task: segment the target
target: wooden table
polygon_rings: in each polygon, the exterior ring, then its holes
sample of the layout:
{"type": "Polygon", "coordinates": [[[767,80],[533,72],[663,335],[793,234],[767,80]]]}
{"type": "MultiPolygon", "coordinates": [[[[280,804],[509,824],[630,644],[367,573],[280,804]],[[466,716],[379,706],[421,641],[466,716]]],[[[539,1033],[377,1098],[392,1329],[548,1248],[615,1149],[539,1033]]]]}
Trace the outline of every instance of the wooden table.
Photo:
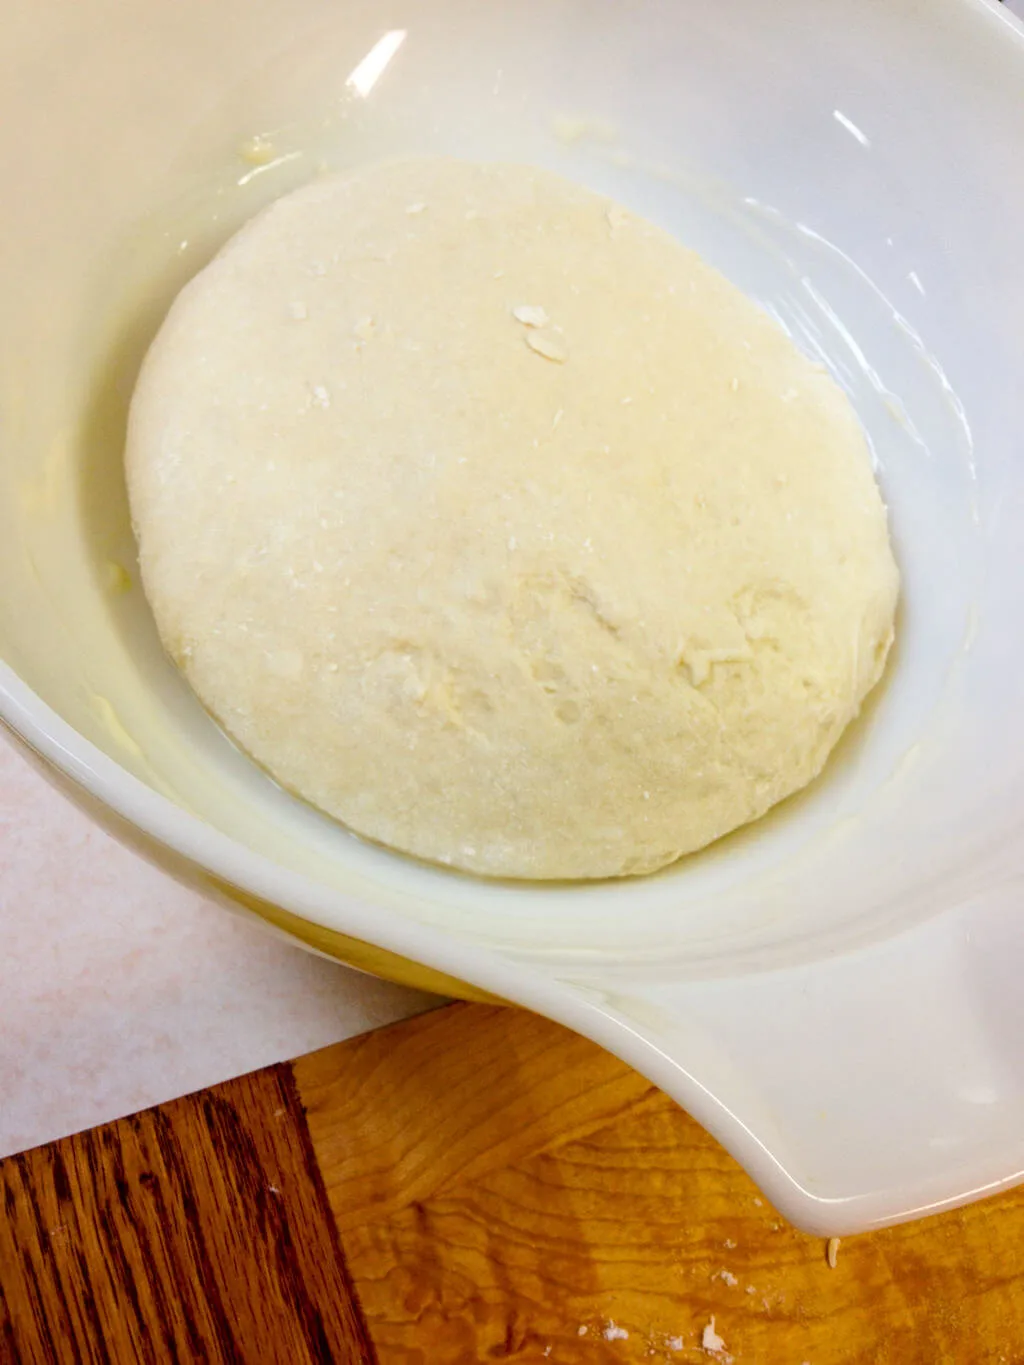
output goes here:
{"type": "Polygon", "coordinates": [[[843,1241],[829,1266],[826,1245],[787,1226],[723,1150],[664,1096],[598,1048],[541,1019],[512,1010],[456,1005],[0,1162],[0,1362],[18,1362],[238,1362],[281,1365],[327,1362],[429,1365],[518,1362],[522,1365],[631,1365],[735,1360],[760,1365],[1020,1365],[1024,1360],[1024,1192],[914,1225],[843,1241]]]}

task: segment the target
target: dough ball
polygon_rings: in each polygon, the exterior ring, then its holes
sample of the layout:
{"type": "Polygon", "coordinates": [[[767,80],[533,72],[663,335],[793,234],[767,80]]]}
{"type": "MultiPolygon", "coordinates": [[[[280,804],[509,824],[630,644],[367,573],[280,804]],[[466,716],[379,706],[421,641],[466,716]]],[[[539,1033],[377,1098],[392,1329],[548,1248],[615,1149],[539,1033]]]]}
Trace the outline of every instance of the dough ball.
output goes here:
{"type": "Polygon", "coordinates": [[[133,402],[126,464],[145,586],[164,644],[210,712],[251,756],[284,785],[366,837],[433,861],[488,875],[518,878],[598,878],[653,871],[754,818],[814,778],[882,671],[893,634],[898,575],[864,437],[844,395],[750,300],[664,231],[591,192],[535,168],[428,159],[380,165],[317,181],[277,202],[246,226],[178,297],[148,357],[133,402]]]}

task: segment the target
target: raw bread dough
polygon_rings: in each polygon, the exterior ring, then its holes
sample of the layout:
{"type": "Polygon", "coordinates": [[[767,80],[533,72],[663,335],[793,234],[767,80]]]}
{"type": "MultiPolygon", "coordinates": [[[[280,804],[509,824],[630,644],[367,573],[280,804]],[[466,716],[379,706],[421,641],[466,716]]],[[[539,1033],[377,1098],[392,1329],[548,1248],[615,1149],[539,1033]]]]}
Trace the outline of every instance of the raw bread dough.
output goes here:
{"type": "Polygon", "coordinates": [[[166,647],[205,704],[237,741],[283,784],[371,839],[462,869],[517,878],[596,878],[655,870],[754,818],[813,778],[882,671],[892,638],[898,576],[865,440],[845,396],[750,300],[664,231],[562,178],[531,168],[429,159],[382,165],[317,181],[277,202],[243,229],[178,298],[146,361],[132,405],[126,468],[145,584],[166,647]]]}

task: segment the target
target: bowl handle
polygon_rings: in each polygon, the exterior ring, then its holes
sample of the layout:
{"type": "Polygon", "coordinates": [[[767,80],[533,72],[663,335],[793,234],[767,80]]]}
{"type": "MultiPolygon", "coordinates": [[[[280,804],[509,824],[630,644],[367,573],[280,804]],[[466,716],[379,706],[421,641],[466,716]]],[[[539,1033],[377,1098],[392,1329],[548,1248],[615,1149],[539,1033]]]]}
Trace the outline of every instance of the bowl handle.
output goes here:
{"type": "Polygon", "coordinates": [[[588,1033],[656,1083],[710,1130],[743,1165],[782,1213],[807,1231],[829,1236],[867,1230],[965,1203],[1024,1181],[1024,921],[1002,887],[983,900],[949,913],[905,934],[828,960],[729,980],[668,984],[626,976],[571,982],[572,993],[590,1007],[588,1033]]]}

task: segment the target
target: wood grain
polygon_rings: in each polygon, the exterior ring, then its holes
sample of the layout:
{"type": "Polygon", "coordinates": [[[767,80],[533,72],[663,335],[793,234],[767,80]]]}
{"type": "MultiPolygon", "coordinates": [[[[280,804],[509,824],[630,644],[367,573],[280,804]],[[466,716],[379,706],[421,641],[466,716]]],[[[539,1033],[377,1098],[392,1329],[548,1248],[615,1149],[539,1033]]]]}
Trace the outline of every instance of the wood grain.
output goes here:
{"type": "Polygon", "coordinates": [[[772,1365],[1020,1365],[1024,1360],[1024,1192],[904,1228],[842,1241],[834,1271],[827,1264],[825,1243],[792,1230],[769,1206],[735,1162],[684,1113],[617,1061],[547,1021],[507,1010],[457,1006],[297,1062],[295,1071],[321,1168],[381,1365],[452,1365],[496,1361],[566,1365],[733,1360],[772,1365]],[[711,1318],[726,1347],[717,1357],[701,1344],[711,1318]]]}
{"type": "Polygon", "coordinates": [[[652,1085],[588,1042],[532,1014],[498,1007],[453,1005],[304,1057],[294,1063],[296,1078],[334,1213],[342,1232],[386,1213],[398,1212],[453,1185],[470,1182],[554,1144],[562,1144],[661,1098],[652,1085]]]}
{"type": "Polygon", "coordinates": [[[374,1365],[374,1354],[355,1302],[289,1068],[275,1067],[0,1163],[0,1361],[13,1362],[99,1362],[123,1365],[205,1362],[255,1362],[284,1365],[329,1361],[374,1365]]]}
{"type": "Polygon", "coordinates": [[[8,1365],[232,1361],[241,1365],[499,1365],[687,1365],[802,1365],[1024,1365],[1024,1190],[930,1221],[842,1242],[831,1270],[824,1243],[790,1229],[719,1146],[649,1084],[592,1045],[537,1017],[496,1007],[454,1006],[0,1163],[0,1363],[8,1365]],[[703,1345],[712,1318],[723,1349],[703,1345]]]}

